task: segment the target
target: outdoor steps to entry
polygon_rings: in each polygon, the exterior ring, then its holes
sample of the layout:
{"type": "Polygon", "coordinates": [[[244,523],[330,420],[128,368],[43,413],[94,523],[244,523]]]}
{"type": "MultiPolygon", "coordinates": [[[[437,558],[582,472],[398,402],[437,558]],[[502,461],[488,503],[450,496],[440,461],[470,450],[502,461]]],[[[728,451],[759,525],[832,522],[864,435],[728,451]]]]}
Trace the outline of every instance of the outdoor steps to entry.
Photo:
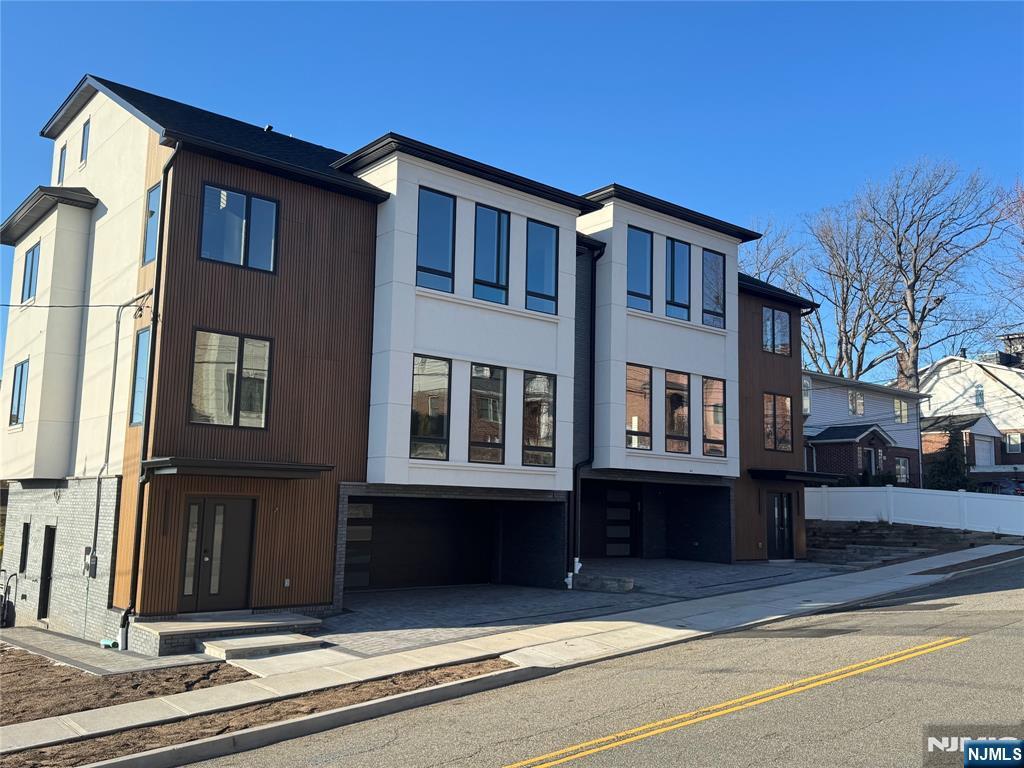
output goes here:
{"type": "Polygon", "coordinates": [[[213,657],[225,660],[251,658],[287,652],[303,651],[320,648],[323,644],[320,639],[300,634],[265,634],[223,638],[197,641],[203,652],[213,657]]]}

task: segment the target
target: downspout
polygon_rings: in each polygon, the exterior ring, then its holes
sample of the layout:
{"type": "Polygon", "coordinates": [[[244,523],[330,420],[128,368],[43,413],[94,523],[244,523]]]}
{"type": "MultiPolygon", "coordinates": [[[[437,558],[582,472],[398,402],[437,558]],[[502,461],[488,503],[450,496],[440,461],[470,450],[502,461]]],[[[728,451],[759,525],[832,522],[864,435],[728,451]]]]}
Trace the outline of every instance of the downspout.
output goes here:
{"type": "Polygon", "coordinates": [[[133,549],[132,554],[129,603],[120,617],[119,648],[123,650],[127,648],[127,630],[130,616],[135,614],[138,585],[142,535],[142,510],[145,487],[149,480],[149,474],[141,469],[141,464],[148,456],[153,403],[154,374],[156,358],[155,352],[158,336],[157,328],[160,318],[161,281],[164,261],[164,251],[168,214],[167,204],[169,174],[173,163],[181,147],[181,142],[177,141],[173,150],[162,170],[161,181],[161,197],[155,265],[152,314],[152,331],[150,335],[150,352],[148,364],[145,412],[140,450],[140,473],[137,494],[133,549]]]}

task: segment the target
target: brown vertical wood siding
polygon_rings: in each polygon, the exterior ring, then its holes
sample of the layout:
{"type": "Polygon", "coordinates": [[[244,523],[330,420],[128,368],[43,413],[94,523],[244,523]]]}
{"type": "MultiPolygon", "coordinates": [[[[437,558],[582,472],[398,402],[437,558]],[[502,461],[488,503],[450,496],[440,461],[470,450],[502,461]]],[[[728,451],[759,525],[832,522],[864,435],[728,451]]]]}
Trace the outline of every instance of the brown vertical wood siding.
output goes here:
{"type": "Polygon", "coordinates": [[[249,496],[257,501],[250,600],[252,608],[328,603],[332,598],[338,481],[365,482],[372,331],[376,205],[185,150],[178,153],[172,173],[158,336],[153,418],[149,455],[326,464],[336,467],[315,480],[279,480],[201,476],[163,476],[154,478],[145,515],[140,574],[139,613],[152,614],[176,613],[180,581],[180,551],[186,496],[249,496]],[[189,419],[193,335],[196,328],[272,339],[266,429],[256,429],[190,424],[189,419]],[[203,184],[209,183],[278,201],[276,271],[269,273],[199,259],[203,184]]]}

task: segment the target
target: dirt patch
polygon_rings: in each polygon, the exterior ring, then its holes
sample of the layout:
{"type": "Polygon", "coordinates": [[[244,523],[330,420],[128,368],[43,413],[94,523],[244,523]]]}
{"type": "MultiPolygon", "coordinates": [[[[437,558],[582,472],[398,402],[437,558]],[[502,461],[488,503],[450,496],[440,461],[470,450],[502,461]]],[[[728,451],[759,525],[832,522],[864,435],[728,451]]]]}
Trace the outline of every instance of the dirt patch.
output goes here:
{"type": "Polygon", "coordinates": [[[134,729],[86,740],[4,755],[4,768],[48,768],[60,766],[75,766],[218,735],[279,721],[291,719],[445,683],[477,676],[515,666],[501,658],[448,666],[400,674],[384,679],[345,685],[274,702],[252,705],[225,712],[197,716],[171,723],[134,729]]]}
{"type": "Polygon", "coordinates": [[[56,663],[42,656],[0,642],[0,689],[3,701],[0,710],[0,724],[5,725],[92,709],[249,679],[253,676],[240,668],[217,662],[101,676],[94,675],[73,667],[56,663]]]}

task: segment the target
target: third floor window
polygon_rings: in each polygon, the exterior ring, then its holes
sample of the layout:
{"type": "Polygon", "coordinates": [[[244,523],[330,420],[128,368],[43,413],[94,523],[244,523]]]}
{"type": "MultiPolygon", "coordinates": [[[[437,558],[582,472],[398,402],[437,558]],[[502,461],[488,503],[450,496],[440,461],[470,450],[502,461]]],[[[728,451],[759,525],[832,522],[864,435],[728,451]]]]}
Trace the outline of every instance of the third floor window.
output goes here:
{"type": "Polygon", "coordinates": [[[159,218],[160,217],[161,185],[157,184],[147,192],[145,232],[142,264],[149,264],[155,259],[157,246],[159,218]]]}
{"type": "Polygon", "coordinates": [[[670,238],[666,238],[666,315],[677,319],[690,320],[690,258],[691,250],[689,244],[670,238]]]}
{"type": "Polygon", "coordinates": [[[204,192],[201,251],[201,258],[264,271],[273,271],[275,267],[277,203],[267,199],[210,185],[204,185],[204,192]]]}
{"type": "Polygon", "coordinates": [[[627,307],[652,312],[652,286],[653,236],[650,232],[633,227],[629,227],[627,237],[627,307]]]}
{"type": "Polygon", "coordinates": [[[26,251],[23,273],[23,280],[21,296],[21,301],[25,302],[36,297],[40,252],[40,243],[37,243],[26,251]]]}
{"type": "Polygon", "coordinates": [[[510,213],[479,204],[476,208],[474,254],[474,281],[473,294],[475,298],[507,305],[508,295],[509,223],[510,213]]]}
{"type": "Polygon", "coordinates": [[[764,351],[787,356],[791,354],[790,327],[791,318],[789,312],[768,307],[762,307],[762,347],[764,351]]]}
{"type": "Polygon", "coordinates": [[[558,228],[538,221],[527,220],[527,253],[526,308],[551,314],[557,314],[558,244],[558,228]]]}
{"type": "Polygon", "coordinates": [[[726,267],[724,254],[705,249],[703,250],[702,271],[703,324],[716,328],[725,329],[726,285],[726,267]]]}
{"type": "Polygon", "coordinates": [[[418,204],[416,285],[450,293],[454,291],[455,222],[456,200],[453,196],[420,187],[418,204]]]}

